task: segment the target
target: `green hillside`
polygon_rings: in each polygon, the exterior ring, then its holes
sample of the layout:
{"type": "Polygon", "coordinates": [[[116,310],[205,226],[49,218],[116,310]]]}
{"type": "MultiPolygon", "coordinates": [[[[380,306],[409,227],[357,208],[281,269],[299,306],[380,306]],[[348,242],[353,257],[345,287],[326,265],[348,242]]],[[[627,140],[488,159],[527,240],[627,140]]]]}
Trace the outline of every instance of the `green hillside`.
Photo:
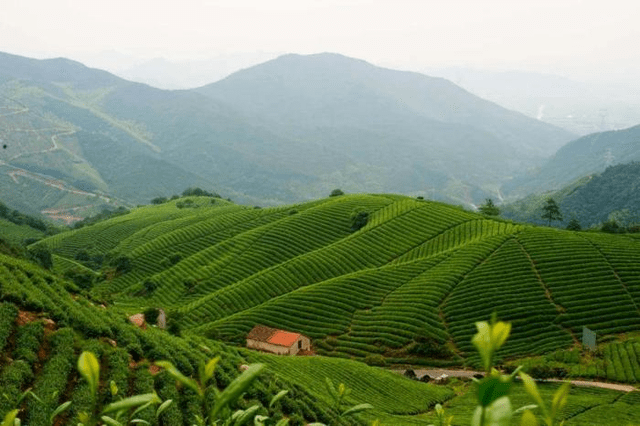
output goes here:
{"type": "MultiPolygon", "coordinates": [[[[15,405],[18,394],[30,387],[44,402],[28,398],[21,405],[25,424],[43,424],[58,404],[70,399],[72,407],[57,424],[77,424],[78,413],[90,405],[89,389],[73,367],[81,350],[97,353],[101,366],[100,401],[114,401],[107,384],[113,379],[123,396],[155,390],[161,398],[175,401],[157,421],[150,409],[140,415],[154,425],[190,425],[200,410],[191,391],[150,366],[155,361],[168,359],[187,375],[195,376],[199,362],[220,354],[222,360],[214,375],[217,387],[226,387],[246,363],[263,362],[268,368],[238,406],[263,405],[262,412],[289,418],[291,426],[316,421],[332,425],[367,425],[377,418],[382,425],[427,425],[434,422],[433,405],[444,402],[456,425],[468,425],[475,399],[468,383],[453,381],[450,386],[421,383],[347,358],[362,359],[375,366],[398,361],[437,366],[475,360],[470,342],[474,321],[487,319],[494,310],[514,326],[500,359],[540,354],[555,359],[573,344],[583,324],[603,335],[638,330],[640,283],[637,266],[637,240],[603,234],[575,233],[493,220],[451,206],[394,195],[344,195],[286,207],[256,209],[209,197],[186,197],[133,210],[129,213],[46,238],[28,248],[33,251],[48,249],[53,252],[53,273],[31,263],[0,254],[0,385],[10,398],[0,401],[0,418],[15,405]],[[229,346],[210,337],[243,344],[246,331],[257,322],[311,335],[315,351],[328,357],[280,357],[229,346]],[[130,325],[125,315],[140,312],[146,306],[167,308],[169,321],[183,329],[179,336],[150,326],[145,330],[130,325]],[[351,388],[347,404],[371,403],[375,408],[355,417],[339,420],[324,378],[351,388]],[[79,270],[96,275],[93,288],[60,277],[66,273],[79,270]],[[366,210],[369,219],[361,229],[354,229],[354,217],[366,210]],[[290,391],[276,406],[268,408],[269,400],[282,389],[290,391]]],[[[636,394],[576,387],[560,416],[571,424],[625,425],[639,416],[636,394]]],[[[636,350],[633,341],[607,345],[597,368],[622,372],[614,380],[635,382],[634,368],[628,356],[636,350]]],[[[511,394],[516,407],[531,401],[520,386],[511,394]]],[[[549,400],[557,385],[541,385],[543,396],[549,400]]]]}
{"type": "Polygon", "coordinates": [[[234,205],[219,199],[189,198],[192,207],[178,207],[179,199],[159,206],[138,208],[127,215],[46,239],[33,246],[50,249],[59,260],[104,258],[101,278],[91,292],[98,297],[110,299],[123,309],[133,311],[145,306],[166,308],[189,333],[241,344],[251,327],[260,324],[301,332],[311,337],[319,354],[366,360],[371,363],[452,363],[475,362],[470,342],[475,322],[489,317],[493,311],[514,324],[514,333],[501,353],[504,358],[538,354],[569,347],[579,340],[583,325],[603,335],[637,330],[640,325],[640,278],[638,240],[618,236],[574,232],[520,225],[488,218],[447,205],[392,195],[349,195],[285,207],[256,209],[234,205]],[[353,212],[368,211],[368,223],[359,230],[352,230],[353,212]],[[114,260],[127,258],[127,270],[117,270],[114,260]]]}
{"type": "Polygon", "coordinates": [[[610,166],[640,161],[640,125],[625,129],[591,134],[572,141],[561,148],[548,161],[538,168],[532,169],[525,175],[521,175],[503,185],[502,190],[505,195],[511,199],[521,197],[533,193],[560,189],[586,176],[601,173],[610,166]]]}
{"type": "MultiPolygon", "coordinates": [[[[218,387],[226,387],[239,373],[240,365],[256,361],[265,362],[268,367],[241,406],[258,402],[266,408],[271,398],[282,389],[290,392],[276,406],[276,416],[289,416],[291,425],[301,425],[313,420],[335,425],[362,424],[363,419],[351,418],[348,423],[338,419],[326,391],[299,381],[297,376],[277,367],[283,359],[241,352],[218,343],[193,336],[180,338],[153,327],[142,330],[130,324],[122,314],[110,309],[104,309],[82,296],[72,284],[27,262],[0,254],[0,385],[8,398],[0,399],[0,419],[14,407],[21,392],[29,388],[42,399],[42,403],[30,398],[19,404],[25,412],[19,416],[29,425],[45,425],[54,409],[63,401],[72,401],[72,406],[57,424],[77,424],[79,412],[90,406],[89,388],[76,371],[75,365],[81,351],[91,351],[97,355],[102,367],[100,398],[105,403],[117,400],[110,392],[108,384],[113,380],[123,396],[156,390],[162,399],[173,399],[173,405],[158,420],[154,420],[152,408],[142,412],[139,417],[156,425],[191,425],[195,415],[202,415],[191,391],[179,386],[164,372],[159,373],[150,367],[154,361],[169,360],[188,376],[196,373],[199,363],[214,356],[221,356],[222,360],[215,372],[215,382],[218,387]]],[[[326,376],[355,390],[348,403],[374,402],[376,408],[371,416],[412,413],[417,410],[424,411],[452,396],[451,389],[412,381],[390,372],[381,371],[356,362],[335,360],[314,357],[316,376],[312,379],[322,385],[326,376]],[[384,389],[402,389],[403,399],[391,400],[384,389]],[[365,386],[357,377],[366,377],[378,384],[380,388],[365,386]]]]}
{"type": "Polygon", "coordinates": [[[635,162],[627,164],[620,164],[608,167],[604,172],[584,177],[560,190],[534,194],[512,203],[501,206],[501,216],[509,219],[541,224],[546,223],[541,218],[542,208],[547,198],[552,197],[557,203],[563,215],[563,221],[557,222],[557,226],[566,226],[571,219],[577,219],[583,228],[595,227],[608,221],[614,221],[621,227],[633,226],[640,222],[640,218],[637,213],[640,208],[637,194],[640,183],[640,163],[635,162]]]}

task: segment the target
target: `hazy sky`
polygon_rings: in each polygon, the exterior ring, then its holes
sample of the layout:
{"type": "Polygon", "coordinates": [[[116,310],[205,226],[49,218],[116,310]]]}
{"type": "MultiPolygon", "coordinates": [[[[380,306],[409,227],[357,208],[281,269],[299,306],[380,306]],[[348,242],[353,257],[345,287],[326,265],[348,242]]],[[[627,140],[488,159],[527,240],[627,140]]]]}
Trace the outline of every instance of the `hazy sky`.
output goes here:
{"type": "Polygon", "coordinates": [[[640,59],[638,52],[640,1],[634,0],[368,0],[106,0],[0,0],[0,51],[36,57],[64,56],[81,60],[96,52],[113,51],[142,58],[162,57],[172,60],[205,59],[223,54],[255,52],[275,52],[312,53],[330,51],[364,59],[377,64],[407,69],[444,66],[468,66],[480,68],[532,70],[576,76],[597,76],[610,73],[639,75],[640,59]]]}

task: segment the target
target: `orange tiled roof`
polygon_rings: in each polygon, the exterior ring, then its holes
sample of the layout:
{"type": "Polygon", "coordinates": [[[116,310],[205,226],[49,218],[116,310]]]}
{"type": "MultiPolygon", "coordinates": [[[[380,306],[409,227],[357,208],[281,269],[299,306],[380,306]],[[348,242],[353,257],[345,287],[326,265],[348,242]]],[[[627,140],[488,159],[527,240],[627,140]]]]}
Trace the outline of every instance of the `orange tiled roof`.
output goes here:
{"type": "Polygon", "coordinates": [[[136,314],[129,317],[129,319],[131,322],[139,327],[143,327],[145,324],[145,319],[144,314],[139,313],[141,314],[136,314]]]}
{"type": "Polygon", "coordinates": [[[289,347],[295,343],[299,339],[300,335],[299,333],[285,332],[287,331],[277,330],[274,334],[269,337],[268,342],[269,343],[281,346],[289,347]]]}
{"type": "Polygon", "coordinates": [[[260,325],[256,325],[248,334],[247,339],[251,339],[260,341],[280,346],[290,347],[302,334],[290,332],[260,325]]]}

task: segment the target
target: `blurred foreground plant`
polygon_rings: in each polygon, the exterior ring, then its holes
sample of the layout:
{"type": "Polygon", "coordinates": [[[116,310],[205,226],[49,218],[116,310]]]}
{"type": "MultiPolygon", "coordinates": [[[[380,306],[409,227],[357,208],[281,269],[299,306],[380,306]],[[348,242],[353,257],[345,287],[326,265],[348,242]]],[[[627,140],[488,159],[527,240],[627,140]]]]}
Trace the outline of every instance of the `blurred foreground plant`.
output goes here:
{"type": "MultiPolygon", "coordinates": [[[[205,418],[196,416],[196,426],[211,426],[215,425],[226,426],[240,426],[252,423],[257,426],[273,425],[278,426],[286,426],[290,420],[285,418],[276,422],[267,416],[258,414],[262,406],[255,404],[244,410],[231,411],[231,407],[250,387],[264,368],[264,364],[252,364],[239,376],[235,379],[222,391],[218,390],[216,386],[210,384],[220,357],[217,357],[200,366],[198,380],[187,377],[168,361],[160,361],[155,364],[163,368],[178,381],[195,392],[203,409],[203,413],[207,413],[205,418]],[[213,393],[213,404],[207,397],[213,393]]],[[[271,407],[289,391],[281,391],[271,399],[269,406],[271,407]]]]}
{"type": "MultiPolygon", "coordinates": [[[[477,332],[471,340],[479,353],[486,375],[482,380],[474,379],[477,403],[471,422],[471,426],[510,426],[514,414],[522,413],[520,426],[539,426],[538,420],[531,410],[539,408],[541,412],[544,426],[564,425],[564,421],[556,422],[557,417],[566,404],[571,384],[565,383],[555,392],[549,409],[543,400],[533,379],[519,368],[510,375],[503,375],[493,367],[495,354],[504,344],[509,336],[512,324],[498,321],[494,315],[489,323],[485,321],[476,323],[477,332]],[[511,387],[516,376],[522,380],[526,391],[533,399],[535,404],[525,406],[514,410],[509,395],[511,387]]],[[[446,417],[444,410],[440,405],[436,410],[440,426],[450,425],[452,417],[446,417]]]]}

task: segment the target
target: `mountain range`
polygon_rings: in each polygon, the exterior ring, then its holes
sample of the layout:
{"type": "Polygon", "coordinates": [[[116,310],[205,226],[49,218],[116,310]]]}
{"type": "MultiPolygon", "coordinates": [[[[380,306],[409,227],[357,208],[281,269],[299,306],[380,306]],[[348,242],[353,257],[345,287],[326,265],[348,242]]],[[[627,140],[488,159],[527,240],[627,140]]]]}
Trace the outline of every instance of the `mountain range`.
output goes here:
{"type": "Polygon", "coordinates": [[[236,73],[216,83],[192,90],[168,91],[129,81],[66,59],[37,60],[0,53],[0,138],[7,147],[0,152],[0,196],[9,206],[30,213],[82,216],[108,205],[147,203],[152,198],[179,192],[189,186],[199,186],[245,203],[265,205],[304,200],[323,195],[338,187],[350,192],[400,192],[471,204],[497,193],[500,184],[518,171],[539,163],[573,137],[571,133],[505,109],[471,94],[444,79],[380,68],[365,62],[334,54],[287,55],[236,73]]]}

